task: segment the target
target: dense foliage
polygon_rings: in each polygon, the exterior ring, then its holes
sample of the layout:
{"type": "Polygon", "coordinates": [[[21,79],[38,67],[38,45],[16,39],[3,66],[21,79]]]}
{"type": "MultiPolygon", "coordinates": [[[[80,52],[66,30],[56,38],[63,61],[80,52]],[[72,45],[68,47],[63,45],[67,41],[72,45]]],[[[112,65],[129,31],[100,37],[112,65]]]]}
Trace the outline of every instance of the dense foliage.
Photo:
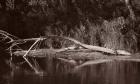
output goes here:
{"type": "Polygon", "coordinates": [[[125,49],[129,51],[137,51],[138,49],[139,38],[140,30],[139,26],[140,15],[139,17],[140,11],[140,1],[138,0],[85,0],[0,0],[0,25],[1,29],[13,34],[21,38],[38,37],[43,35],[47,35],[51,34],[55,35],[66,36],[72,37],[78,40],[87,44],[97,45],[114,49],[125,49]]]}

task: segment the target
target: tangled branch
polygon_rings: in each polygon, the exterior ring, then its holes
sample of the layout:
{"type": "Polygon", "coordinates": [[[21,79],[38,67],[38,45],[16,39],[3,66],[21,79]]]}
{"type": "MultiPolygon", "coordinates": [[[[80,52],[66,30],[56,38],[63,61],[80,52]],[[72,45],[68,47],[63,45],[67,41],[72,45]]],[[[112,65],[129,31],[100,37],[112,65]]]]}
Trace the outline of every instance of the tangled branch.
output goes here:
{"type": "MultiPolygon", "coordinates": [[[[3,37],[0,37],[4,40],[8,39],[9,40],[8,43],[11,43],[11,47],[10,45],[9,50],[11,57],[11,62],[12,60],[12,56],[14,55],[19,56],[23,56],[23,58],[33,70],[37,73],[39,73],[38,71],[27,58],[28,56],[35,57],[44,56],[45,58],[46,54],[51,55],[51,54],[55,56],[57,53],[58,55],[58,56],[56,58],[69,63],[72,63],[68,61],[70,60],[66,60],[64,59],[68,57],[63,56],[65,55],[59,55],[60,54],[62,53],[62,50],[64,52],[68,50],[72,50],[75,51],[76,46],[64,48],[58,49],[34,49],[35,45],[36,47],[37,45],[45,40],[45,41],[50,38],[58,38],[66,40],[73,42],[80,47],[84,48],[83,53],[84,51],[85,50],[96,51],[107,53],[114,55],[118,55],[116,54],[123,55],[131,55],[130,53],[124,50],[114,50],[107,48],[98,46],[88,45],[80,42],[74,39],[69,37],[59,36],[54,35],[44,36],[37,38],[20,39],[2,30],[0,30],[0,35],[3,37]],[[30,47],[28,50],[23,50],[17,45],[24,44],[29,41],[34,41],[34,42],[30,47]],[[17,49],[16,48],[14,52],[13,49],[16,45],[17,49]],[[19,50],[20,49],[22,50],[19,50]]],[[[70,58],[74,59],[76,58],[80,59],[82,58],[89,59],[87,58],[91,59],[95,59],[94,55],[88,56],[86,55],[84,56],[80,54],[75,54],[75,56],[70,55],[70,58]]]]}

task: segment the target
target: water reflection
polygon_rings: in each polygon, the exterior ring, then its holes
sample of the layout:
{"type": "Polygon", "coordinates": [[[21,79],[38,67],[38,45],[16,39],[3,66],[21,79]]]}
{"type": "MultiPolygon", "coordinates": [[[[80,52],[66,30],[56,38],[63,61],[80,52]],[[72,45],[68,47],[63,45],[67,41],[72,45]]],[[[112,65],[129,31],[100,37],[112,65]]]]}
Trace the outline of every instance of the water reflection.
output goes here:
{"type": "Polygon", "coordinates": [[[4,71],[2,72],[1,70],[2,75],[0,75],[0,80],[1,80],[0,84],[140,84],[140,79],[139,81],[140,75],[140,63],[132,62],[126,62],[128,61],[123,62],[115,61],[117,62],[112,62],[100,64],[89,66],[84,67],[78,70],[79,71],[65,73],[63,74],[61,70],[56,71],[56,69],[57,68],[52,68],[55,69],[55,70],[52,71],[50,75],[49,72],[47,75],[41,76],[38,75],[32,72],[33,71],[24,70],[20,68],[15,69],[13,72],[4,71]],[[61,71],[60,73],[58,72],[61,71]],[[53,73],[54,72],[56,73],[53,73]]]}

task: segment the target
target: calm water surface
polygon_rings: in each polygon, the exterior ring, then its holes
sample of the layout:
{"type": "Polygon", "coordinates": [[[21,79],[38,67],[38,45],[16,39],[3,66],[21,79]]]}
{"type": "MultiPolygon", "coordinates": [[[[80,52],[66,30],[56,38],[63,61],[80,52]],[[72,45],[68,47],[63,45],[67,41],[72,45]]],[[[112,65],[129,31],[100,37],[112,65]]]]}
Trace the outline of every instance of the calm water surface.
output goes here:
{"type": "MultiPolygon", "coordinates": [[[[0,84],[140,84],[140,63],[132,62],[112,62],[100,64],[89,66],[84,67],[74,72],[66,71],[68,70],[63,70],[62,67],[52,68],[53,67],[57,65],[53,64],[55,65],[49,65],[51,66],[51,70],[47,70],[46,72],[48,73],[43,76],[40,76],[34,73],[30,70],[26,70],[21,68],[18,68],[12,71],[6,64],[5,61],[0,61],[0,84]]],[[[67,66],[66,68],[68,68],[67,66]]]]}

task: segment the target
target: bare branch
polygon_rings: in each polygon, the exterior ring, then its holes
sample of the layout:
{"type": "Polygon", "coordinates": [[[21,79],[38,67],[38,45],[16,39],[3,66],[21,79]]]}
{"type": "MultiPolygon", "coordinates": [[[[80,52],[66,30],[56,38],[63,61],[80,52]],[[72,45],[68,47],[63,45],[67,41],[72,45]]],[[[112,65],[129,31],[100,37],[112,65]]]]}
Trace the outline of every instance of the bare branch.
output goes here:
{"type": "Polygon", "coordinates": [[[0,34],[3,41],[4,40],[9,39],[10,41],[8,42],[13,42],[15,40],[19,39],[19,38],[6,32],[2,30],[0,30],[0,34]]]}
{"type": "MultiPolygon", "coordinates": [[[[72,38],[66,37],[57,36],[53,35],[51,35],[49,36],[37,38],[24,39],[16,40],[13,42],[27,41],[36,40],[40,39],[41,40],[45,40],[45,39],[54,37],[55,38],[60,38],[65,39],[71,41],[80,46],[86,49],[89,49],[90,50],[103,52],[115,55],[117,54],[122,55],[130,55],[132,54],[124,50],[114,50],[107,48],[97,46],[89,45],[82,43],[72,38]]],[[[58,52],[65,51],[70,49],[72,48],[67,47],[69,48],[65,48],[57,50],[55,51],[58,52]]],[[[39,55],[39,51],[37,51],[38,53],[39,55]]]]}

